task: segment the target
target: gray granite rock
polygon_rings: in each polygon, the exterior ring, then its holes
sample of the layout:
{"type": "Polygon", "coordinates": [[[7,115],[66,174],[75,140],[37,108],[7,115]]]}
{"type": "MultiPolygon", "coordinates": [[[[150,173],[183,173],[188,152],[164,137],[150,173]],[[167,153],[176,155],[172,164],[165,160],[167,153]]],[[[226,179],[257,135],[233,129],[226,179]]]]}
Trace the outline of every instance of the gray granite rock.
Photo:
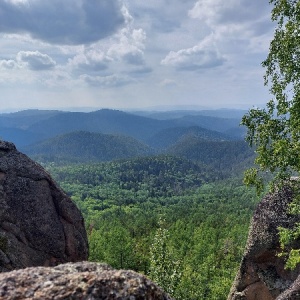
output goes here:
{"type": "MultiPolygon", "coordinates": [[[[288,206],[293,198],[292,188],[286,187],[281,190],[265,196],[260,203],[259,203],[252,219],[247,242],[246,247],[239,270],[227,300],[272,300],[278,297],[290,287],[296,280],[300,271],[299,267],[292,271],[284,269],[285,263],[284,258],[278,256],[280,249],[278,230],[279,226],[290,228],[297,222],[299,222],[299,217],[288,214],[288,206]]],[[[279,299],[300,299],[300,298],[277,298],[279,299]]],[[[300,246],[300,241],[297,241],[298,247],[300,246]]]]}
{"type": "Polygon", "coordinates": [[[25,155],[16,150],[15,146],[11,143],[0,141],[0,272],[32,266],[51,266],[66,262],[72,262],[86,260],[88,255],[88,249],[87,238],[82,215],[70,198],[60,189],[44,169],[25,155]]]}
{"type": "Polygon", "coordinates": [[[64,264],[54,267],[38,267],[12,271],[0,274],[0,299],[13,300],[29,299],[34,300],[53,300],[74,299],[87,300],[106,299],[151,300],[171,300],[171,298],[152,282],[144,276],[132,271],[120,270],[115,270],[107,265],[88,262],[80,262],[78,263],[70,263],[64,264]]]}

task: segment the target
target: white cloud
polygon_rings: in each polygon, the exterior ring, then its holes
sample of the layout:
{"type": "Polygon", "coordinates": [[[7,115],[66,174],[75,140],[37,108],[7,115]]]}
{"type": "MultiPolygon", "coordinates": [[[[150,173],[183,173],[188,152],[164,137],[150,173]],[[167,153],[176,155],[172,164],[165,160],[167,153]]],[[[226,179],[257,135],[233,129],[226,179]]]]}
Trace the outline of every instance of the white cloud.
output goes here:
{"type": "Polygon", "coordinates": [[[144,43],[146,39],[146,33],[141,29],[132,29],[129,27],[125,27],[117,36],[118,42],[114,43],[107,51],[107,55],[113,59],[119,61],[123,59],[126,63],[136,65],[140,65],[144,63],[144,47],[145,49],[144,43]]]}
{"type": "MultiPolygon", "coordinates": [[[[119,72],[131,72],[135,70],[128,70],[127,65],[131,65],[131,68],[138,68],[137,72],[149,72],[150,68],[146,68],[145,63],[144,55],[146,35],[145,31],[140,28],[134,28],[134,20],[125,6],[123,6],[122,11],[126,21],[126,26],[109,38],[90,45],[85,45],[76,49],[77,54],[72,58],[68,59],[68,66],[76,72],[87,74],[91,76],[95,76],[95,72],[100,72],[107,69],[114,69],[112,73],[119,72]]],[[[65,53],[68,53],[67,49],[71,47],[63,47],[65,53]]]]}
{"type": "Polygon", "coordinates": [[[225,62],[225,58],[220,54],[213,42],[213,38],[209,37],[203,41],[199,44],[193,47],[185,49],[180,50],[176,52],[172,50],[161,62],[162,65],[175,67],[180,70],[190,70],[192,71],[207,68],[211,68],[216,67],[221,65],[225,62]]]}
{"type": "Polygon", "coordinates": [[[71,68],[72,69],[79,72],[83,71],[86,72],[90,71],[91,72],[95,72],[107,69],[107,63],[112,60],[110,58],[106,56],[104,52],[100,50],[98,50],[94,47],[84,50],[74,56],[73,58],[68,60],[68,64],[71,68]]]}
{"type": "Polygon", "coordinates": [[[144,53],[144,40],[146,39],[145,34],[142,29],[134,29],[129,25],[121,30],[119,34],[114,35],[111,39],[107,39],[105,43],[98,43],[77,49],[77,54],[72,58],[68,59],[68,65],[73,72],[80,74],[87,74],[91,77],[96,75],[97,77],[100,72],[111,69],[115,70],[112,72],[127,72],[129,73],[133,71],[137,73],[148,73],[150,68],[145,66],[144,53]],[[130,70],[126,65],[130,65],[135,70],[130,70]]]}
{"type": "Polygon", "coordinates": [[[255,0],[250,1],[246,0],[229,0],[225,1],[221,0],[198,0],[188,14],[192,18],[198,19],[206,23],[216,35],[217,33],[224,34],[234,34],[236,35],[241,34],[249,36],[264,34],[267,30],[271,28],[271,22],[269,22],[270,7],[267,1],[255,0]]]}
{"type": "Polygon", "coordinates": [[[27,69],[35,71],[49,70],[54,68],[56,66],[56,62],[48,55],[42,53],[38,51],[19,51],[14,60],[12,59],[4,60],[0,60],[0,68],[3,69],[9,70],[18,69],[27,69]]]}
{"type": "Polygon", "coordinates": [[[13,60],[0,60],[0,69],[13,69],[17,67],[17,63],[13,60]]]}
{"type": "Polygon", "coordinates": [[[94,107],[110,106],[113,102],[130,106],[183,103],[226,106],[231,103],[244,105],[263,99],[268,92],[263,85],[263,70],[259,64],[265,59],[273,29],[270,20],[270,8],[268,1],[254,0],[153,0],[149,1],[131,0],[0,0],[0,74],[1,90],[10,100],[28,102],[28,106],[39,106],[41,97],[52,104],[53,99],[60,99],[59,106],[72,106],[73,98],[82,99],[84,107],[92,98],[94,107]],[[37,100],[36,105],[32,104],[32,96],[37,100]]]}
{"type": "Polygon", "coordinates": [[[5,0],[3,1],[9,2],[15,5],[28,4],[28,0],[5,0]]]}
{"type": "Polygon", "coordinates": [[[91,86],[98,87],[106,88],[117,87],[125,85],[129,83],[131,83],[134,81],[130,78],[125,76],[114,75],[116,74],[105,76],[90,76],[86,74],[80,76],[80,79],[87,83],[91,86]]]}
{"type": "Polygon", "coordinates": [[[120,0],[103,0],[99,1],[73,0],[45,0],[9,1],[0,1],[0,32],[5,33],[15,33],[19,34],[28,33],[32,38],[44,41],[51,44],[61,44],[72,45],[92,43],[104,38],[116,32],[125,22],[125,17],[123,13],[123,6],[120,0]]]}
{"type": "Polygon", "coordinates": [[[55,67],[56,63],[51,57],[46,54],[43,54],[38,51],[20,51],[17,55],[16,59],[19,65],[24,65],[30,69],[33,70],[37,71],[42,70],[47,70],[51,69],[55,67]]]}

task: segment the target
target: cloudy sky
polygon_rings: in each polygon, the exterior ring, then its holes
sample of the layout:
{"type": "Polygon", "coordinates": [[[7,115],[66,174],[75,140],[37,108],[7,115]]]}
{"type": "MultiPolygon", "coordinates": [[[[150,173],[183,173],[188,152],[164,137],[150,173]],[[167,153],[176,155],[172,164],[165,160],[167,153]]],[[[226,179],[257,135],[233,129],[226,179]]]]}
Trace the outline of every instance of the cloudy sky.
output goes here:
{"type": "Polygon", "coordinates": [[[111,0],[0,0],[0,111],[32,108],[51,109],[91,107],[98,108],[115,108],[124,109],[173,106],[185,105],[190,108],[194,106],[209,108],[249,108],[255,105],[262,106],[269,98],[268,88],[263,85],[263,69],[260,63],[266,58],[270,40],[273,34],[273,25],[270,21],[270,6],[266,0],[111,0]]]}

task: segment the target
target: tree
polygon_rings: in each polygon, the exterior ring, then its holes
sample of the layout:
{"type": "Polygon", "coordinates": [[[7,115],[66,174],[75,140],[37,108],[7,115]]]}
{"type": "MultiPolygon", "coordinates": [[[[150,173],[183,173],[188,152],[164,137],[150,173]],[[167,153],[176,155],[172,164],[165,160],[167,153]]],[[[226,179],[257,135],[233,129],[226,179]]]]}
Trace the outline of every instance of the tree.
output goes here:
{"type": "Polygon", "coordinates": [[[165,291],[171,295],[173,295],[175,291],[176,287],[180,281],[181,274],[180,271],[180,261],[176,259],[173,252],[168,246],[168,240],[169,236],[168,229],[164,228],[164,221],[160,219],[159,224],[160,226],[155,234],[153,243],[150,250],[150,270],[149,277],[155,282],[161,286],[165,291]]]}
{"type": "Polygon", "coordinates": [[[259,171],[266,171],[277,172],[277,178],[281,179],[287,177],[293,172],[299,173],[300,167],[300,97],[300,2],[293,0],[270,0],[274,5],[272,13],[272,20],[277,22],[277,27],[275,31],[274,37],[271,42],[268,57],[262,64],[266,69],[265,80],[265,85],[270,85],[270,91],[273,96],[264,109],[252,109],[242,118],[242,124],[248,127],[247,139],[251,146],[256,146],[257,157],[255,161],[259,168],[249,170],[246,175],[246,182],[258,184],[263,182],[259,175],[259,171]]]}
{"type": "MultiPolygon", "coordinates": [[[[262,64],[266,70],[265,77],[265,85],[268,85],[273,98],[267,102],[266,108],[262,109],[253,108],[242,118],[242,124],[247,126],[248,130],[246,138],[251,146],[255,146],[257,154],[255,161],[258,167],[249,169],[245,175],[245,180],[246,184],[254,184],[261,192],[265,183],[264,172],[269,171],[275,175],[271,186],[280,185],[293,175],[299,176],[300,168],[300,1],[296,0],[270,0],[270,4],[273,4],[272,16],[272,20],[277,23],[273,39],[270,44],[269,53],[266,59],[262,64]]],[[[299,196],[296,196],[292,209],[293,213],[300,214],[299,196]]],[[[283,233],[292,235],[300,230],[299,224],[291,231],[287,231],[281,230],[282,237],[281,240],[290,240],[283,237],[283,233]]],[[[295,255],[293,250],[292,254],[295,255]]]]}
{"type": "Polygon", "coordinates": [[[105,262],[114,267],[120,269],[134,269],[135,265],[134,241],[130,236],[129,232],[118,223],[111,224],[111,226],[103,226],[99,229],[92,229],[89,235],[89,246],[90,250],[89,259],[91,261],[105,262]]]}

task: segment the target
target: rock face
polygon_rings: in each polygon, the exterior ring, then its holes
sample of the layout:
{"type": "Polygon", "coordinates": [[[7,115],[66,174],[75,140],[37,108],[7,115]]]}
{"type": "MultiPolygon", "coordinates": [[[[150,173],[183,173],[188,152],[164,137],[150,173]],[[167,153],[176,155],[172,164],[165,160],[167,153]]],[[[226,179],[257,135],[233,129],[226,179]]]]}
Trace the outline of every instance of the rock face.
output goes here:
{"type": "MultiPolygon", "coordinates": [[[[300,219],[288,214],[288,205],[292,200],[292,190],[286,186],[280,191],[266,196],[259,204],[255,212],[252,220],[245,252],[241,263],[240,268],[227,300],[249,300],[300,299],[300,277],[298,277],[300,271],[300,267],[292,271],[284,269],[284,259],[277,255],[280,251],[278,232],[278,225],[286,228],[290,228],[300,219]]],[[[297,245],[300,246],[300,240],[297,245]]]]}
{"type": "Polygon", "coordinates": [[[58,300],[63,299],[87,299],[91,300],[102,299],[117,299],[140,300],[148,299],[149,300],[171,300],[171,298],[147,278],[133,271],[115,270],[106,265],[87,262],[81,262],[79,263],[69,263],[57,266],[52,268],[48,267],[39,267],[23,269],[0,274],[0,299],[13,300],[30,299],[34,300],[41,299],[45,300],[50,299],[58,300]]]}
{"type": "Polygon", "coordinates": [[[16,150],[14,144],[0,141],[0,272],[32,266],[51,266],[66,262],[86,260],[88,253],[87,239],[82,216],[76,206],[54,182],[45,170],[26,156],[16,150]]]}

